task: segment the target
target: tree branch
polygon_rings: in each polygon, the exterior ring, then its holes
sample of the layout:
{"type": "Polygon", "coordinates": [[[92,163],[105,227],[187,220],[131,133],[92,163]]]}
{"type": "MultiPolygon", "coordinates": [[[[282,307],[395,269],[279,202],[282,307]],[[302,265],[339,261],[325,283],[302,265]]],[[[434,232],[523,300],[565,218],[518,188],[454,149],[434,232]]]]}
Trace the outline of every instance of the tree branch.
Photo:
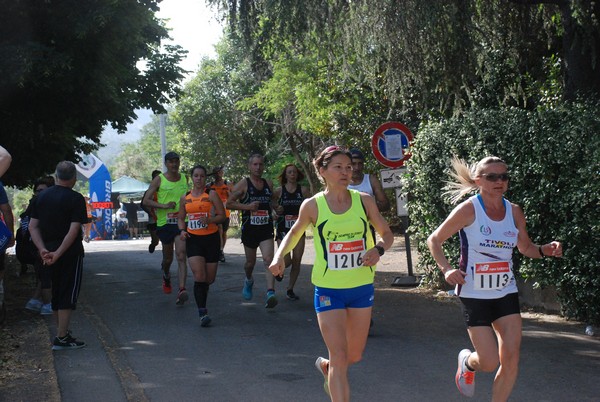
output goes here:
{"type": "Polygon", "coordinates": [[[518,4],[527,5],[549,4],[552,4],[560,6],[565,6],[569,4],[571,0],[508,0],[509,2],[518,4]]]}

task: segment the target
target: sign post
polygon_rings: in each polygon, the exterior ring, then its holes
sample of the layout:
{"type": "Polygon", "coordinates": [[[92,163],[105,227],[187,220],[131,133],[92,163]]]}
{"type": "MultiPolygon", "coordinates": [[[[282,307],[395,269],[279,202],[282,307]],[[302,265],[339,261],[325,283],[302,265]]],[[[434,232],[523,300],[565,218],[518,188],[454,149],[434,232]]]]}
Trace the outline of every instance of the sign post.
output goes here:
{"type": "Polygon", "coordinates": [[[380,175],[383,189],[394,188],[397,208],[397,215],[401,217],[405,242],[405,246],[407,257],[408,276],[400,276],[395,278],[391,285],[409,287],[416,286],[419,284],[420,278],[415,277],[413,273],[412,260],[409,235],[407,230],[409,225],[408,213],[406,207],[406,198],[402,192],[402,176],[406,170],[403,166],[405,161],[410,158],[410,146],[414,137],[410,130],[404,125],[398,122],[386,122],[379,127],[375,132],[371,140],[372,151],[376,159],[383,165],[389,168],[380,171],[380,175]]]}

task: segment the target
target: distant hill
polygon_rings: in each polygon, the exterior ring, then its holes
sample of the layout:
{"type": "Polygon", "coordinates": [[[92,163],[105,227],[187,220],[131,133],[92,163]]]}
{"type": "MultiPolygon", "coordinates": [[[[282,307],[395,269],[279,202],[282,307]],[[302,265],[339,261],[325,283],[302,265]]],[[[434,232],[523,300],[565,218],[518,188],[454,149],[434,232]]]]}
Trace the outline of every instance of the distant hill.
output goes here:
{"type": "Polygon", "coordinates": [[[150,122],[153,115],[152,111],[144,109],[141,110],[136,110],[137,119],[133,123],[128,125],[126,133],[119,134],[109,125],[105,127],[104,131],[101,137],[101,142],[106,145],[97,152],[98,158],[103,161],[109,167],[121,151],[122,144],[137,142],[141,137],[141,130],[146,124],[150,122]]]}

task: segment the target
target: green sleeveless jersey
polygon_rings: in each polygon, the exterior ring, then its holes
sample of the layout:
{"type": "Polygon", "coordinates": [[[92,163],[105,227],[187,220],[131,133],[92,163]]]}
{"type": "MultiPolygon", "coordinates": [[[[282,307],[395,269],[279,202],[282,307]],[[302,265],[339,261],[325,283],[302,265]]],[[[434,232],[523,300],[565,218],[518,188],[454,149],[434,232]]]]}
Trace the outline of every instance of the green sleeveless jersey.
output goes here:
{"type": "Polygon", "coordinates": [[[156,209],[157,221],[157,226],[159,227],[168,224],[177,224],[177,218],[179,210],[179,205],[180,197],[188,191],[186,178],[184,175],[180,175],[179,181],[175,182],[169,181],[162,172],[160,175],[161,183],[157,193],[157,202],[161,204],[166,204],[172,201],[176,202],[176,207],[173,209],[156,209]]]}
{"type": "Polygon", "coordinates": [[[341,214],[333,214],[328,206],[323,192],[315,195],[318,211],[318,217],[315,225],[314,236],[315,259],[311,279],[313,284],[320,287],[339,289],[351,288],[374,283],[375,266],[363,266],[363,257],[366,251],[375,245],[374,239],[359,192],[354,190],[349,190],[352,200],[351,207],[345,212],[341,214]]]}

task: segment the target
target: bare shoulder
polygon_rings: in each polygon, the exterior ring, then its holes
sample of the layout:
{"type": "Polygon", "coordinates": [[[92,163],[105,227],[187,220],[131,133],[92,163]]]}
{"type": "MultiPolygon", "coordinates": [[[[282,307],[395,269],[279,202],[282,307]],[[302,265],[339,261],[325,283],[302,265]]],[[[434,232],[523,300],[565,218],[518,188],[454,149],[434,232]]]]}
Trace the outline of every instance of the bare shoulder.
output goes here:
{"type": "Polygon", "coordinates": [[[305,186],[301,186],[301,192],[302,194],[305,199],[310,197],[310,192],[309,188],[305,186]]]}
{"type": "Polygon", "coordinates": [[[212,188],[209,192],[209,199],[214,203],[218,203],[222,205],[222,202],[217,192],[213,189],[212,188]]]}
{"type": "Polygon", "coordinates": [[[379,179],[379,175],[376,173],[371,173],[373,174],[369,174],[369,180],[371,184],[372,187],[377,186],[377,187],[381,187],[381,183],[379,179]]]}
{"type": "Polygon", "coordinates": [[[373,203],[375,206],[375,199],[371,194],[363,192],[359,192],[361,200],[364,203],[362,204],[368,205],[366,204],[373,203]]]}
{"type": "Polygon", "coordinates": [[[149,197],[155,193],[160,187],[161,181],[161,176],[159,175],[157,175],[151,182],[147,191],[147,197],[149,197]]]}
{"type": "Polygon", "coordinates": [[[245,191],[247,187],[247,180],[246,178],[242,178],[233,186],[232,191],[237,191],[241,190],[245,191]]]}
{"type": "Polygon", "coordinates": [[[315,196],[311,196],[313,197],[307,198],[303,201],[300,207],[300,215],[307,218],[309,220],[314,224],[316,221],[318,215],[318,211],[317,204],[315,196]]]}
{"type": "Polygon", "coordinates": [[[231,190],[229,197],[229,198],[233,200],[241,198],[245,193],[247,190],[247,183],[246,178],[243,178],[235,184],[231,190]]]}
{"type": "Polygon", "coordinates": [[[475,208],[470,200],[465,200],[455,207],[450,214],[448,218],[457,221],[462,222],[466,226],[470,224],[474,221],[475,217],[475,208]]]}
{"type": "Polygon", "coordinates": [[[513,217],[518,226],[519,223],[524,223],[526,218],[524,213],[521,207],[515,203],[509,202],[512,208],[512,211],[513,217]]]}

